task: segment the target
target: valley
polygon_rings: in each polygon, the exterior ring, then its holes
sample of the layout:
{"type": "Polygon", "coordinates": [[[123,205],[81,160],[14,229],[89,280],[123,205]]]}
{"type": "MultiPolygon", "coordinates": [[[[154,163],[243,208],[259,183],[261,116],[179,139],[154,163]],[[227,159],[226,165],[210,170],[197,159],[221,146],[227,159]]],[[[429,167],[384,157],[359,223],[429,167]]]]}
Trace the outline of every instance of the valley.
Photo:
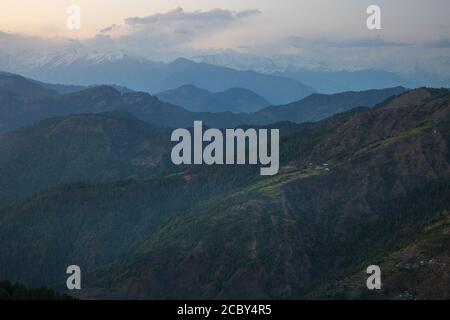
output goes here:
{"type": "MultiPolygon", "coordinates": [[[[449,128],[450,122],[449,91],[421,88],[395,96],[371,108],[356,108],[314,123],[297,124],[284,122],[264,127],[280,129],[280,173],[274,176],[260,177],[258,166],[172,166],[170,159],[170,129],[157,127],[122,111],[62,116],[38,122],[31,126],[5,133],[0,139],[3,186],[12,186],[1,189],[3,203],[0,212],[0,277],[34,286],[47,285],[65,293],[65,266],[77,263],[83,270],[83,290],[77,295],[81,298],[174,299],[301,299],[305,298],[360,297],[359,274],[368,265],[380,263],[388,275],[383,293],[389,298],[422,296],[418,292],[433,292],[433,297],[447,298],[446,290],[433,291],[435,277],[421,282],[396,271],[398,252],[406,251],[417,236],[424,261],[446,261],[444,254],[435,254],[445,240],[445,214],[450,205],[449,128]]],[[[101,105],[99,98],[112,92],[108,107],[121,99],[143,110],[150,105],[137,94],[121,95],[108,88],[94,88],[74,95],[101,105]]]]}

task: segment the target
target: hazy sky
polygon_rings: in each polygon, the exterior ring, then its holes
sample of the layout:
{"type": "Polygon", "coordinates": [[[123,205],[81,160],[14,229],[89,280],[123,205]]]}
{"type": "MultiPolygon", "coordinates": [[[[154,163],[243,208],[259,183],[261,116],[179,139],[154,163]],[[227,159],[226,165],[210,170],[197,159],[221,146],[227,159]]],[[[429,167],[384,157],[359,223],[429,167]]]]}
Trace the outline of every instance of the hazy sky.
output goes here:
{"type": "Polygon", "coordinates": [[[238,11],[253,9],[257,9],[261,12],[258,17],[246,22],[241,31],[258,38],[278,36],[361,36],[368,35],[369,31],[365,27],[366,9],[369,4],[377,4],[382,8],[383,20],[383,35],[389,38],[407,41],[423,41],[448,35],[450,30],[448,15],[450,11],[450,1],[446,0],[324,0],[169,0],[49,0],[42,1],[30,0],[2,0],[0,14],[0,30],[7,32],[25,33],[44,36],[61,35],[71,37],[92,37],[105,26],[122,23],[127,17],[143,17],[165,12],[176,7],[181,7],[186,11],[206,11],[216,8],[238,11]],[[65,27],[67,7],[73,4],[80,6],[82,10],[82,28],[78,31],[70,31],[65,27]]]}
{"type": "MultiPolygon", "coordinates": [[[[421,67],[421,59],[425,59],[438,70],[450,64],[450,21],[448,17],[450,10],[450,1],[446,0],[251,0],[49,0],[42,1],[29,0],[0,0],[0,30],[10,35],[8,45],[15,46],[10,37],[35,36],[42,38],[76,39],[76,43],[95,50],[125,50],[151,58],[175,55],[186,55],[211,49],[231,49],[249,54],[282,55],[312,59],[330,65],[362,67],[382,67],[409,70],[421,67]],[[369,31],[366,26],[367,7],[372,4],[380,5],[382,12],[382,30],[369,31]],[[81,30],[67,30],[66,25],[67,15],[66,10],[69,5],[78,5],[81,9],[81,30]]],[[[38,47],[35,37],[33,45],[38,47]]]]}

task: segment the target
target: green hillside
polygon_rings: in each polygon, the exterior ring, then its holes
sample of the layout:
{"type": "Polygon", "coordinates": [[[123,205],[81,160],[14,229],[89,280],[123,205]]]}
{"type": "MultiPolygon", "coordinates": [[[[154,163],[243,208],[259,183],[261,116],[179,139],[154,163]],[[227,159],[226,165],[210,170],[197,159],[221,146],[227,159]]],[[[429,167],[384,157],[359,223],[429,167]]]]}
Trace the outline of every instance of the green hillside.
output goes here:
{"type": "MultiPolygon", "coordinates": [[[[79,264],[84,273],[82,298],[299,298],[309,297],[316,291],[322,297],[334,294],[336,288],[330,286],[322,293],[321,288],[353,274],[366,264],[375,264],[407,245],[422,230],[442,218],[441,214],[450,208],[450,181],[449,158],[450,126],[449,91],[419,89],[390,100],[374,109],[357,109],[314,124],[295,125],[279,124],[282,131],[280,175],[272,177],[261,177],[257,166],[192,166],[180,171],[146,178],[100,183],[74,183],[44,191],[22,202],[0,210],[0,244],[3,254],[0,263],[0,277],[37,286],[46,285],[63,290],[65,281],[64,265],[79,264]]],[[[410,286],[404,290],[413,294],[422,285],[411,277],[410,286]]],[[[430,297],[445,297],[446,292],[437,290],[430,297]]],[[[395,298],[400,296],[386,293],[386,297],[395,298]]]]}
{"type": "Polygon", "coordinates": [[[20,201],[36,192],[70,182],[100,182],[151,176],[163,170],[167,161],[164,157],[170,150],[170,131],[153,127],[136,119],[127,113],[119,112],[78,115],[48,119],[31,126],[13,131],[0,136],[0,176],[2,180],[0,187],[0,207],[20,201]]]}
{"type": "Polygon", "coordinates": [[[24,286],[20,284],[13,284],[9,282],[0,282],[0,301],[11,300],[73,300],[74,298],[70,296],[66,295],[62,295],[48,288],[43,287],[41,288],[29,288],[24,286]]]}
{"type": "Polygon", "coordinates": [[[408,300],[417,299],[421,300],[428,299],[450,299],[450,290],[448,284],[450,280],[450,214],[445,211],[408,239],[399,244],[399,249],[387,250],[374,260],[380,267],[382,271],[382,290],[368,291],[365,285],[367,277],[364,271],[370,261],[360,265],[360,270],[334,283],[315,290],[305,297],[311,298],[340,299],[397,299],[408,300]]]}

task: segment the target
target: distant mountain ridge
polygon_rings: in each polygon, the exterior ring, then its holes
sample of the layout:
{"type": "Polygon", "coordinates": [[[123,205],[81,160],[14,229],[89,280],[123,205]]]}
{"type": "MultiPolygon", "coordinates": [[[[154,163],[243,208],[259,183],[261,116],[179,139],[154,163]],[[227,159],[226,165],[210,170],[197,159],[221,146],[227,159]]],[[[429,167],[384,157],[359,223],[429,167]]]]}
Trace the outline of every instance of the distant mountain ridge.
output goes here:
{"type": "Polygon", "coordinates": [[[217,92],[213,93],[197,87],[193,85],[185,85],[175,89],[166,91],[156,94],[156,95],[160,100],[181,106],[192,112],[225,112],[229,111],[237,113],[251,113],[257,111],[270,105],[264,98],[249,90],[241,88],[232,88],[222,92],[217,92]]]}
{"type": "MultiPolygon", "coordinates": [[[[194,57],[195,61],[208,63],[233,68],[240,70],[253,70],[268,74],[272,74],[297,80],[315,89],[317,93],[332,94],[347,91],[361,91],[373,89],[380,89],[399,86],[414,88],[427,85],[430,86],[444,86],[445,81],[443,78],[441,84],[436,83],[436,79],[422,79],[424,75],[413,74],[405,75],[381,69],[356,69],[358,70],[332,68],[312,60],[298,60],[284,56],[262,57],[257,55],[245,54],[241,54],[234,52],[225,52],[221,53],[194,57]]],[[[447,85],[450,84],[447,79],[447,85]]]]}
{"type": "Polygon", "coordinates": [[[49,97],[54,95],[58,92],[49,88],[45,88],[43,85],[21,76],[4,72],[0,72],[0,92],[5,94],[14,95],[23,99],[31,100],[32,99],[40,99],[49,97]]]}
{"type": "Polygon", "coordinates": [[[278,71],[273,74],[301,81],[315,88],[318,92],[328,94],[333,94],[346,91],[361,91],[375,89],[380,89],[401,86],[411,88],[415,88],[420,86],[419,84],[395,73],[382,70],[373,69],[357,70],[353,71],[343,70],[312,69],[300,68],[289,68],[283,71],[278,71]]]}
{"type": "Polygon", "coordinates": [[[373,107],[377,104],[391,97],[401,94],[409,90],[403,87],[395,87],[393,88],[355,92],[353,91],[327,95],[325,94],[313,94],[299,101],[282,106],[272,106],[259,111],[255,114],[260,124],[270,120],[272,122],[283,121],[287,120],[298,123],[322,120],[335,114],[345,112],[360,106],[373,107]]]}
{"type": "MultiPolygon", "coordinates": [[[[104,85],[105,84],[92,85],[88,86],[72,85],[68,85],[52,83],[48,83],[30,79],[25,77],[22,77],[16,74],[5,72],[0,71],[0,77],[4,82],[8,77],[12,79],[14,78],[20,79],[16,77],[21,77],[22,80],[28,80],[34,83],[51,91],[56,92],[60,94],[65,94],[72,93],[80,91],[87,89],[91,87],[95,87],[104,85]]],[[[111,87],[122,93],[126,93],[133,92],[131,89],[124,87],[112,84],[107,84],[111,87]]],[[[21,89],[20,88],[19,84],[16,84],[15,90],[21,89]]]]}
{"type": "Polygon", "coordinates": [[[397,88],[381,90],[373,90],[365,92],[351,92],[334,95],[313,95],[297,102],[282,106],[266,108],[254,113],[242,113],[236,114],[229,112],[212,113],[206,112],[195,113],[178,106],[160,101],[157,97],[143,92],[130,92],[122,93],[110,86],[89,87],[85,89],[65,94],[61,94],[35,81],[16,75],[0,76],[0,80],[3,84],[0,91],[0,132],[11,130],[50,117],[89,113],[98,113],[117,110],[129,112],[139,119],[154,125],[171,128],[182,127],[190,127],[195,120],[202,120],[207,126],[223,128],[247,124],[252,125],[263,125],[282,121],[303,122],[316,121],[340,112],[346,111],[359,106],[366,106],[371,107],[394,95],[404,92],[405,88],[397,88]],[[29,88],[24,92],[13,92],[7,88],[11,82],[19,81],[24,84],[20,88],[29,88]]]}
{"type": "Polygon", "coordinates": [[[263,97],[272,104],[283,104],[300,99],[314,92],[314,89],[307,86],[296,80],[288,78],[249,71],[243,71],[202,63],[197,63],[188,59],[180,58],[170,63],[161,63],[125,54],[98,55],[69,54],[44,57],[35,63],[27,63],[21,66],[0,65],[0,69],[21,74],[44,82],[86,86],[98,84],[107,84],[111,83],[137,91],[142,91],[154,94],[179,87],[189,83],[212,92],[224,91],[234,87],[238,87],[250,90],[263,97]]]}

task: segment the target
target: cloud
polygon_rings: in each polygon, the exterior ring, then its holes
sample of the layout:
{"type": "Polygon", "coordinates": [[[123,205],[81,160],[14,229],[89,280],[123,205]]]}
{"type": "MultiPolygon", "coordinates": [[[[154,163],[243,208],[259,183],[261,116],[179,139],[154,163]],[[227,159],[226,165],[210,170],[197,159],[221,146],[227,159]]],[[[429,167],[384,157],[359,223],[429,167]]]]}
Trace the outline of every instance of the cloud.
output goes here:
{"type": "Polygon", "coordinates": [[[236,17],[241,18],[249,17],[250,16],[257,15],[261,13],[261,11],[257,9],[253,9],[249,10],[246,10],[239,12],[236,13],[236,17]]]}
{"type": "Polygon", "coordinates": [[[410,46],[409,44],[397,42],[386,41],[379,37],[375,38],[373,38],[357,39],[349,41],[337,42],[335,47],[350,48],[366,48],[389,47],[405,47],[410,46]]]}
{"type": "Polygon", "coordinates": [[[204,37],[226,30],[228,27],[237,22],[252,16],[258,15],[260,11],[255,9],[240,11],[236,11],[221,9],[214,9],[207,11],[184,11],[180,6],[165,13],[160,13],[142,17],[127,17],[122,25],[115,24],[104,28],[100,30],[98,35],[104,37],[109,37],[116,43],[115,47],[121,47],[145,55],[150,51],[154,52],[160,50],[168,51],[173,50],[180,50],[189,46],[194,40],[204,37]]]}
{"type": "MultiPolygon", "coordinates": [[[[97,32],[97,35],[89,39],[72,40],[63,38],[43,38],[0,32],[0,68],[14,70],[11,66],[20,64],[21,68],[13,68],[18,71],[37,64],[37,57],[42,56],[42,64],[57,61],[53,56],[63,56],[67,53],[75,58],[84,55],[122,52],[128,55],[160,61],[170,61],[178,57],[195,57],[201,55],[217,54],[222,57],[216,59],[219,64],[230,61],[244,69],[251,68],[256,60],[254,56],[267,57],[271,60],[285,61],[281,65],[324,66],[340,69],[352,69],[377,68],[406,73],[419,68],[425,68],[432,73],[449,73],[450,38],[444,36],[425,43],[416,43],[408,44],[386,39],[379,36],[354,38],[334,38],[329,35],[310,37],[287,36],[302,34],[297,30],[288,30],[280,34],[266,34],[267,25],[257,31],[262,34],[262,41],[253,38],[254,33],[247,33],[250,25],[254,26],[259,21],[247,21],[260,14],[259,9],[253,9],[238,11],[219,9],[203,11],[185,11],[180,6],[167,12],[137,17],[130,17],[121,22],[106,26],[97,32]],[[238,52],[253,55],[249,59],[230,57],[223,57],[221,50],[226,48],[238,50],[238,52]]],[[[267,66],[267,62],[261,62],[262,70],[267,66]]]]}
{"type": "Polygon", "coordinates": [[[120,29],[120,26],[116,24],[114,24],[110,26],[104,28],[99,31],[101,35],[102,34],[107,34],[113,32],[118,29],[120,29]]]}
{"type": "Polygon", "coordinates": [[[60,38],[45,38],[34,36],[30,36],[18,34],[2,32],[0,30],[0,53],[6,54],[10,54],[12,56],[24,54],[28,52],[32,53],[39,52],[54,52],[59,50],[63,50],[69,47],[76,45],[79,42],[72,40],[60,38]]]}
{"type": "Polygon", "coordinates": [[[132,17],[125,19],[125,24],[132,26],[170,26],[183,24],[187,27],[198,25],[200,24],[215,27],[225,25],[232,21],[243,13],[234,13],[229,10],[219,9],[215,9],[208,11],[200,11],[186,12],[180,7],[178,7],[162,14],[157,14],[144,17],[132,17]]]}
{"type": "MultiPolygon", "coordinates": [[[[203,49],[201,45],[195,46],[196,41],[205,43],[213,49],[218,43],[211,39],[217,34],[230,31],[241,22],[261,12],[256,9],[237,11],[222,9],[214,9],[206,11],[185,11],[180,6],[167,12],[139,17],[130,17],[118,24],[112,24],[99,30],[95,36],[89,39],[77,40],[54,37],[36,37],[18,34],[11,34],[0,31],[0,67],[23,56],[42,56],[44,60],[46,56],[63,54],[67,53],[72,54],[108,53],[118,51],[127,53],[131,55],[158,60],[168,61],[181,56],[188,56],[192,53],[203,49]]],[[[36,59],[27,59],[31,61],[36,59]]]]}
{"type": "Polygon", "coordinates": [[[240,11],[237,12],[224,9],[214,9],[207,11],[199,11],[185,12],[181,6],[162,14],[156,14],[144,17],[132,17],[125,19],[125,24],[131,26],[148,26],[152,27],[159,26],[178,26],[181,24],[188,28],[194,27],[201,25],[216,28],[225,26],[234,21],[241,18],[244,18],[259,14],[259,10],[255,9],[240,11]]]}
{"type": "Polygon", "coordinates": [[[446,37],[441,37],[439,40],[432,42],[426,45],[430,46],[428,47],[443,49],[450,48],[450,38],[446,37]]]}
{"type": "Polygon", "coordinates": [[[350,40],[346,39],[339,40],[323,38],[309,38],[295,37],[291,37],[286,39],[287,43],[292,46],[296,48],[309,47],[318,47],[341,48],[368,48],[403,47],[410,46],[410,44],[395,42],[388,41],[384,40],[380,37],[369,38],[351,39],[350,40]]]}

